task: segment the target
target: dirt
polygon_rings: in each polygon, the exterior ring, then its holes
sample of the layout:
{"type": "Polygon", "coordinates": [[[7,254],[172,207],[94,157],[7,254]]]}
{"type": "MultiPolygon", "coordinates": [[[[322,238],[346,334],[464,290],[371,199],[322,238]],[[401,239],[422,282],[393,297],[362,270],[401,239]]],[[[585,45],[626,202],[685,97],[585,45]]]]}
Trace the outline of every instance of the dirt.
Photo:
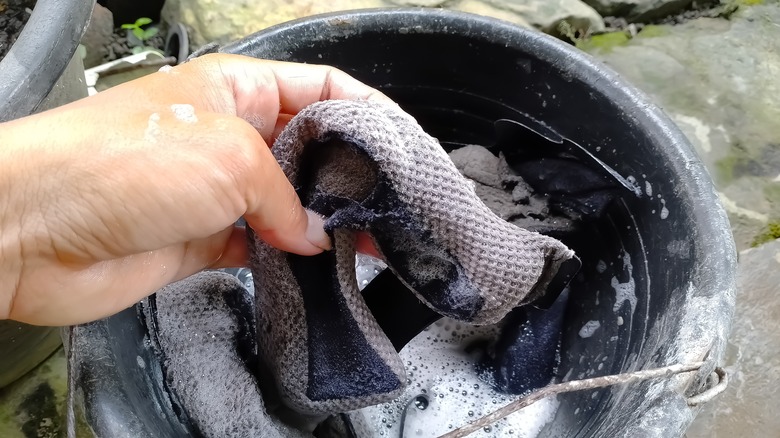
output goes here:
{"type": "MultiPolygon", "coordinates": [[[[0,0],[0,60],[4,57],[13,45],[27,22],[35,5],[35,0],[0,0]]],[[[127,29],[116,28],[107,44],[108,52],[103,58],[103,62],[108,62],[126,56],[132,55],[132,48],[127,39],[127,29]]],[[[145,42],[145,46],[163,51],[165,40],[162,32],[145,42]]]]}
{"type": "MultiPolygon", "coordinates": [[[[106,55],[103,58],[103,62],[107,62],[127,56],[132,55],[133,46],[128,41],[126,29],[116,28],[106,44],[108,50],[106,55]]],[[[159,32],[157,35],[146,41],[144,45],[158,50],[163,51],[165,43],[163,32],[159,32]]]]}
{"type": "Polygon", "coordinates": [[[27,21],[34,6],[35,0],[0,0],[0,59],[4,58],[7,53],[18,37],[27,21]]]}

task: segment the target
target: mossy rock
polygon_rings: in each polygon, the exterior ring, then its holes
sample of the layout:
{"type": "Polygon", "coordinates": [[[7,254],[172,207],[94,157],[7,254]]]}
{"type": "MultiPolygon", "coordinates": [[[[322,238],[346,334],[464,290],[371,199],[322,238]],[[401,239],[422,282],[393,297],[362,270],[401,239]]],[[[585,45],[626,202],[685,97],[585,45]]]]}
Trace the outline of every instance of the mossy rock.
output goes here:
{"type": "Polygon", "coordinates": [[[780,238],[780,221],[773,221],[768,223],[765,229],[758,235],[754,239],[751,244],[752,247],[756,247],[760,245],[780,238]]]}
{"type": "Polygon", "coordinates": [[[603,53],[609,53],[616,47],[626,45],[630,39],[629,35],[623,31],[616,31],[618,32],[613,32],[595,35],[585,40],[578,41],[576,45],[578,48],[587,52],[599,51],[603,53]]]}

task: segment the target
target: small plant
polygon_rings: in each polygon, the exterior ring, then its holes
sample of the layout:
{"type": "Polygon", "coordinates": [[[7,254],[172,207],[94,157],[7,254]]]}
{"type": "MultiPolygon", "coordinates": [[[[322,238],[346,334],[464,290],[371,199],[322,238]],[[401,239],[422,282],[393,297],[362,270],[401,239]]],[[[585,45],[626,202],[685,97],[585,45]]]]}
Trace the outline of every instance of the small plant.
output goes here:
{"type": "Polygon", "coordinates": [[[145,29],[142,27],[152,23],[152,19],[145,17],[141,17],[131,24],[123,24],[120,28],[130,30],[135,37],[140,41],[140,44],[132,48],[133,54],[137,54],[147,50],[157,50],[153,47],[146,46],[147,41],[156,35],[159,31],[157,27],[152,27],[145,29]]]}

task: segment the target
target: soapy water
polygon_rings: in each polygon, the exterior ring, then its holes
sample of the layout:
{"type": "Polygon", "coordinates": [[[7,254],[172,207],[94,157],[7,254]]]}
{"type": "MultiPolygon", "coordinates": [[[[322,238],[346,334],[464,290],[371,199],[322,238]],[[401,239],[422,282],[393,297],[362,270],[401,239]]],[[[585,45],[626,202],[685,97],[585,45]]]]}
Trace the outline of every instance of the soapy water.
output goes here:
{"type": "MultiPolygon", "coordinates": [[[[483,340],[497,338],[499,329],[495,326],[475,327],[445,317],[426,329],[406,345],[400,353],[406,368],[408,386],[404,393],[394,401],[350,413],[353,422],[367,424],[372,437],[437,437],[495,411],[519,397],[497,392],[484,375],[480,375],[475,364],[478,360],[478,353],[468,353],[465,347],[483,340]]],[[[537,436],[543,427],[553,419],[559,404],[557,398],[546,398],[523,409],[471,435],[475,437],[511,437],[532,438],[537,436]]]]}
{"type": "MultiPolygon", "coordinates": [[[[443,318],[424,330],[408,343],[399,353],[405,365],[407,376],[407,388],[403,394],[392,402],[366,408],[348,414],[354,422],[368,425],[372,437],[436,437],[475,420],[504,406],[519,397],[498,392],[492,386],[487,373],[479,373],[476,365],[482,352],[477,349],[469,354],[466,347],[485,340],[495,339],[500,332],[497,326],[476,327],[447,318],[443,318]]],[[[546,423],[552,421],[559,404],[557,398],[547,398],[531,405],[470,436],[477,437],[509,437],[532,438],[537,436],[546,423]]],[[[387,266],[381,260],[361,254],[356,257],[356,271],[358,284],[361,290],[387,266]]]]}
{"type": "MultiPolygon", "coordinates": [[[[499,334],[499,326],[473,326],[447,318],[443,318],[424,330],[408,343],[399,353],[405,365],[408,380],[405,392],[395,400],[381,405],[373,406],[349,413],[352,423],[365,425],[370,429],[365,432],[374,437],[409,437],[420,438],[437,437],[497,410],[520,397],[496,391],[490,381],[489,373],[480,373],[476,365],[482,353],[479,348],[467,353],[467,347],[483,341],[496,339],[499,334]]],[[[554,417],[559,405],[558,397],[550,397],[539,401],[471,435],[478,438],[501,437],[535,438],[554,417]]],[[[355,266],[358,285],[361,290],[387,267],[383,260],[358,253],[355,266]]],[[[244,284],[250,294],[255,293],[251,271],[246,268],[225,270],[234,275],[244,284]]]]}

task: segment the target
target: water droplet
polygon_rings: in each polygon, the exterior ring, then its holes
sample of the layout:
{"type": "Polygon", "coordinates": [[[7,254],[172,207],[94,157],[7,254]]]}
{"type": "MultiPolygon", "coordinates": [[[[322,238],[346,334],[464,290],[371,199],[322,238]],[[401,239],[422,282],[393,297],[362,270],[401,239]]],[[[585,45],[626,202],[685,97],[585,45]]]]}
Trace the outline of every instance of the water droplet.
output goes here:
{"type": "Polygon", "coordinates": [[[414,404],[416,408],[420,410],[424,410],[428,407],[429,403],[428,399],[426,396],[422,395],[418,395],[414,400],[414,404]]]}

